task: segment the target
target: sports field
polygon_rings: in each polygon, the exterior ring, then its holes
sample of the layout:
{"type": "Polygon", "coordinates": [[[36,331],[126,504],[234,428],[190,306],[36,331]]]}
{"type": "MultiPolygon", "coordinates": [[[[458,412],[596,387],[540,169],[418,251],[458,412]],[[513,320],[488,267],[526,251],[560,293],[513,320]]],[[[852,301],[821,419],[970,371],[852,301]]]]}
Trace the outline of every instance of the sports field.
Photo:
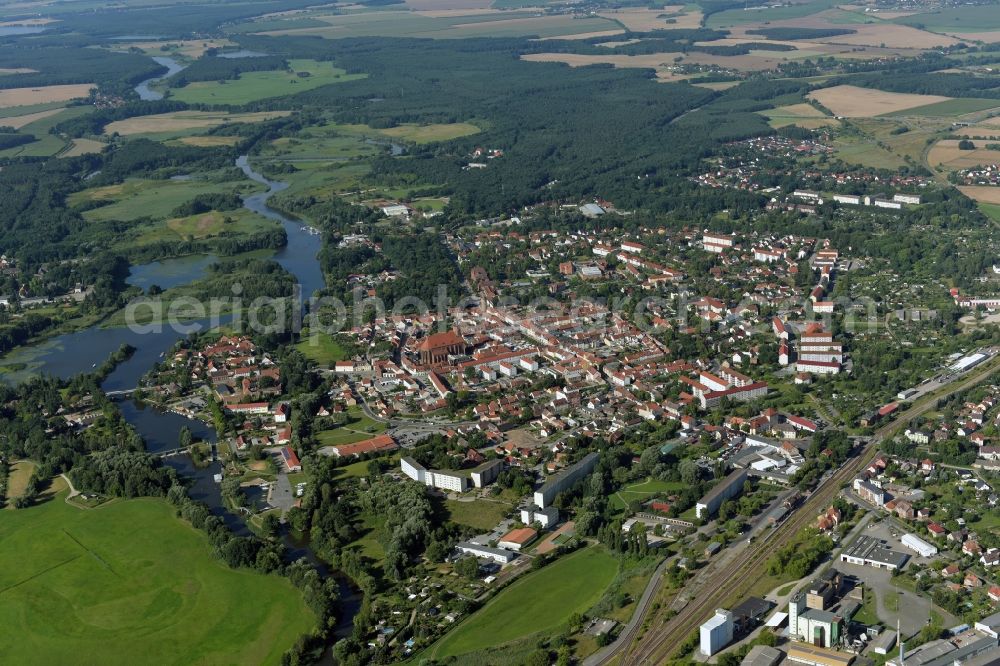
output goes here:
{"type": "Polygon", "coordinates": [[[341,83],[364,78],[367,74],[347,74],[345,70],[334,67],[331,63],[312,60],[289,60],[290,71],[282,70],[243,73],[237,80],[197,82],[191,83],[184,87],[170,90],[170,98],[176,100],[194,104],[225,105],[241,105],[258,100],[295,94],[333,83],[341,83]]]}
{"type": "Polygon", "coordinates": [[[601,547],[591,547],[573,552],[541,570],[524,575],[453,630],[428,650],[427,658],[441,659],[504,644],[536,633],[551,632],[565,623],[572,614],[585,612],[597,602],[617,574],[618,562],[601,547]]]}
{"type": "Polygon", "coordinates": [[[154,664],[191,664],[279,663],[281,653],[314,624],[314,617],[290,583],[280,577],[230,569],[212,557],[208,538],[173,516],[173,510],[162,500],[146,499],[116,502],[88,511],[66,505],[61,494],[52,501],[29,509],[5,512],[0,525],[0,660],[8,664],[154,664]]]}

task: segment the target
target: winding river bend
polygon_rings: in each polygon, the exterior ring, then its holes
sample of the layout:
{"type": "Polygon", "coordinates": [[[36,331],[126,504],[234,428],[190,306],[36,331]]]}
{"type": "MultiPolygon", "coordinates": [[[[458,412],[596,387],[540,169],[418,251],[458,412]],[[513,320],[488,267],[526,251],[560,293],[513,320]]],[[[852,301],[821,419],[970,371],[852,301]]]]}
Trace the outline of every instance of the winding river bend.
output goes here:
{"type": "MultiPolygon", "coordinates": [[[[89,372],[123,344],[132,346],[136,353],[119,365],[101,384],[107,392],[134,389],[142,378],[172,345],[189,333],[207,327],[207,322],[195,322],[181,332],[166,325],[159,331],[141,333],[127,328],[102,328],[98,325],[79,331],[58,336],[18,350],[3,359],[5,363],[22,365],[23,369],[4,373],[4,381],[18,383],[38,374],[47,374],[66,379],[83,372],[89,372]]],[[[245,197],[244,206],[249,210],[281,223],[289,241],[273,258],[296,277],[301,289],[299,297],[302,301],[324,287],[325,281],[317,258],[322,237],[301,223],[287,217],[266,205],[269,197],[288,188],[288,183],[271,181],[252,169],[245,154],[235,162],[249,178],[268,187],[266,191],[245,197]]],[[[158,453],[176,449],[181,428],[188,427],[196,438],[215,443],[215,429],[199,420],[145,406],[127,398],[117,402],[124,417],[143,438],[150,453],[158,453]]],[[[246,535],[250,532],[243,519],[226,508],[214,476],[222,471],[221,461],[199,469],[186,454],[163,458],[164,462],[190,482],[190,496],[203,502],[237,534],[246,535]]],[[[211,255],[167,259],[133,267],[128,282],[145,289],[152,284],[168,287],[188,284],[203,277],[207,267],[216,258],[211,255]]],[[[350,635],[353,618],[360,608],[360,598],[343,577],[334,573],[340,582],[342,617],[337,630],[338,636],[350,635]]],[[[324,571],[324,566],[308,548],[285,540],[294,557],[305,556],[324,571]]],[[[253,503],[261,498],[250,489],[249,500],[253,503]]]]}
{"type": "Polygon", "coordinates": [[[151,78],[143,81],[134,88],[142,101],[155,101],[162,100],[164,96],[161,92],[152,89],[151,86],[176,74],[187,67],[179,63],[174,58],[163,56],[152,57],[155,62],[169,69],[164,75],[151,78]]]}

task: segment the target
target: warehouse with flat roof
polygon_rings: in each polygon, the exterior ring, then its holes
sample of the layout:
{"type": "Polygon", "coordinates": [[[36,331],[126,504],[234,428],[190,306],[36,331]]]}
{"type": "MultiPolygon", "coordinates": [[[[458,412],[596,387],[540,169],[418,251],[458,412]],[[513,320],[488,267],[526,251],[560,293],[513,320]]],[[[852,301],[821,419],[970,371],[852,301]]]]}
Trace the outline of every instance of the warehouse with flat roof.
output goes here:
{"type": "Polygon", "coordinates": [[[875,568],[893,570],[901,568],[907,561],[909,555],[890,549],[882,540],[866,535],[860,535],[858,539],[843,551],[839,557],[842,562],[863,566],[870,566],[875,568]]]}

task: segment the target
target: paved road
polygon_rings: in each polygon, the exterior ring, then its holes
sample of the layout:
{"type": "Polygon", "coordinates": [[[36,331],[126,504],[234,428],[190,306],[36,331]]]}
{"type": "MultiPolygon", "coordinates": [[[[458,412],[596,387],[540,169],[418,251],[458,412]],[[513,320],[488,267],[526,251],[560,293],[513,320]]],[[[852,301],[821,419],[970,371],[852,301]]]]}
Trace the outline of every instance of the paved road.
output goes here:
{"type": "Polygon", "coordinates": [[[711,611],[728,598],[749,588],[760,575],[772,551],[791,541],[799,529],[809,524],[840,490],[874,455],[882,439],[893,434],[911,420],[934,407],[936,400],[969,388],[985,380],[1000,368],[994,357],[966,374],[947,378],[955,385],[937,396],[930,396],[914,403],[880,428],[857,456],[849,460],[815,490],[805,502],[778,528],[746,550],[735,561],[722,563],[710,562],[706,569],[712,571],[712,587],[687,596],[692,600],[672,618],[660,622],[642,637],[640,642],[625,648],[623,663],[657,663],[665,660],[692,634],[711,611]]]}

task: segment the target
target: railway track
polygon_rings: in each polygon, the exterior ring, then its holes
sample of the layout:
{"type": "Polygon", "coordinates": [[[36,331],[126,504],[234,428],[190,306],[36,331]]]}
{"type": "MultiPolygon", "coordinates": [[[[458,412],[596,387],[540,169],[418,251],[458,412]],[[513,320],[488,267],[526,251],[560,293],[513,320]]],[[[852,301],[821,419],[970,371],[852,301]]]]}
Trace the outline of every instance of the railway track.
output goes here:
{"type": "MultiPolygon", "coordinates": [[[[720,566],[718,571],[711,571],[712,583],[708,592],[696,591],[696,598],[668,620],[649,630],[639,642],[635,640],[644,622],[637,622],[620,649],[607,655],[603,664],[620,655],[622,664],[658,664],[667,661],[715,608],[719,607],[730,597],[745,593],[762,574],[767,561],[775,550],[786,545],[834,499],[842,487],[867,465],[874,456],[881,441],[912,419],[934,407],[938,400],[965,390],[983,381],[1000,368],[1000,359],[993,359],[987,367],[952,385],[947,391],[923,397],[890,422],[879,428],[859,452],[818,486],[790,517],[766,537],[759,540],[735,561],[720,566]]],[[[656,593],[662,585],[658,581],[656,593]]]]}

